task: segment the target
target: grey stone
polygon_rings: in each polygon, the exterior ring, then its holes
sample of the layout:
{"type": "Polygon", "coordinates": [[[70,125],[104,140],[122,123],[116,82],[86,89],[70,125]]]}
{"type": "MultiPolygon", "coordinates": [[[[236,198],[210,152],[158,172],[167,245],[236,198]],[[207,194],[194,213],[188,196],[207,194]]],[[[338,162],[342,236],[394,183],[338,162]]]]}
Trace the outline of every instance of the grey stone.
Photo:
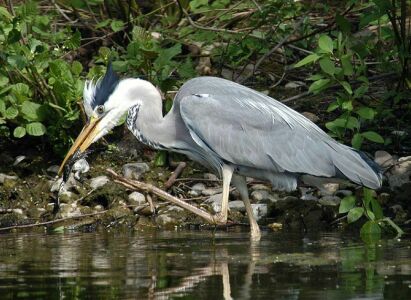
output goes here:
{"type": "Polygon", "coordinates": [[[12,210],[14,213],[21,215],[23,215],[23,210],[20,208],[16,208],[12,210]]]}
{"type": "Polygon", "coordinates": [[[392,156],[392,155],[385,151],[380,150],[375,152],[375,156],[374,160],[377,164],[383,168],[388,168],[395,164],[395,160],[392,156]]]}
{"type": "Polygon", "coordinates": [[[340,197],[336,196],[327,195],[327,196],[322,197],[319,201],[320,204],[324,206],[337,206],[339,205],[341,201],[340,197]]]}
{"type": "Polygon", "coordinates": [[[128,163],[124,165],[123,164],[122,172],[124,177],[125,177],[129,179],[133,179],[138,180],[142,175],[150,170],[150,169],[147,163],[128,163]]]}
{"type": "Polygon", "coordinates": [[[286,196],[280,200],[284,201],[288,201],[290,202],[295,201],[299,201],[299,199],[297,197],[293,196],[286,196]]]}
{"type": "Polygon", "coordinates": [[[6,180],[10,180],[13,181],[17,180],[19,178],[17,176],[13,176],[1,173],[0,174],[0,184],[3,184],[6,180]]]}
{"type": "Polygon", "coordinates": [[[302,200],[309,201],[311,200],[315,201],[319,199],[317,197],[313,195],[313,190],[312,188],[300,187],[299,186],[300,193],[301,191],[301,195],[300,199],[302,200]]]}
{"type": "MultiPolygon", "coordinates": [[[[68,191],[72,189],[78,185],[77,181],[74,179],[74,175],[72,174],[70,174],[69,178],[65,184],[61,187],[61,192],[66,191],[68,191]]],[[[50,191],[53,192],[59,192],[60,186],[63,180],[61,178],[58,179],[54,181],[51,181],[51,187],[50,191]]]]}
{"type": "Polygon", "coordinates": [[[157,224],[164,227],[171,226],[173,226],[177,224],[177,220],[175,218],[171,217],[166,214],[160,214],[156,219],[157,224]]]}
{"type": "Polygon", "coordinates": [[[266,217],[268,213],[268,209],[267,204],[251,204],[254,216],[257,222],[258,221],[261,219],[266,217]]]}
{"type": "Polygon", "coordinates": [[[46,171],[49,173],[53,174],[57,174],[59,170],[59,166],[57,165],[53,165],[49,167],[48,167],[46,171]]]}
{"type": "Polygon", "coordinates": [[[309,112],[303,112],[302,115],[304,116],[308,119],[314,123],[316,123],[321,119],[318,116],[313,113],[309,112]]]}
{"type": "Polygon", "coordinates": [[[267,186],[263,184],[255,184],[251,185],[250,189],[251,191],[262,190],[270,191],[271,190],[270,187],[267,186]]]}
{"type": "Polygon", "coordinates": [[[128,199],[130,203],[130,204],[135,205],[144,205],[146,202],[145,195],[139,192],[135,191],[128,195],[128,199]]]}
{"type": "Polygon", "coordinates": [[[326,183],[319,186],[320,194],[324,196],[330,196],[335,195],[335,194],[339,188],[339,184],[337,183],[326,183]]]}
{"type": "Polygon", "coordinates": [[[218,194],[213,195],[207,199],[204,203],[210,206],[213,212],[216,213],[221,211],[221,205],[222,197],[222,193],[218,194]]]}
{"type": "Polygon", "coordinates": [[[26,159],[26,156],[22,155],[18,156],[17,156],[13,164],[13,166],[16,166],[21,162],[26,159]]]}
{"type": "Polygon", "coordinates": [[[202,191],[206,189],[206,188],[205,184],[201,183],[197,183],[191,187],[191,189],[192,191],[196,191],[200,193],[200,195],[202,191]]]}
{"type": "Polygon", "coordinates": [[[217,176],[214,174],[210,173],[206,173],[203,175],[204,179],[210,180],[214,180],[218,181],[219,180],[217,176]]]}
{"type": "Polygon", "coordinates": [[[229,209],[233,211],[245,212],[246,211],[245,206],[243,201],[239,200],[234,200],[236,201],[230,201],[228,204],[229,209]]]}
{"type": "Polygon", "coordinates": [[[81,174],[83,174],[89,171],[90,169],[90,167],[87,161],[83,158],[84,159],[77,160],[74,164],[72,168],[72,172],[74,173],[74,177],[75,179],[80,181],[81,174]]]}
{"type": "Polygon", "coordinates": [[[209,188],[205,189],[200,193],[205,196],[210,196],[218,194],[222,192],[222,188],[218,188],[212,189],[213,188],[209,188]]]}
{"type": "Polygon", "coordinates": [[[407,156],[409,157],[404,157],[400,158],[396,164],[391,168],[389,172],[386,173],[390,187],[393,190],[397,188],[402,186],[407,183],[410,182],[411,176],[411,156],[407,156]]]}
{"type": "Polygon", "coordinates": [[[256,190],[251,193],[251,198],[256,201],[262,201],[264,199],[268,199],[269,197],[269,192],[266,190],[256,190]]]}
{"type": "Polygon", "coordinates": [[[94,206],[94,210],[97,212],[103,211],[104,209],[105,208],[101,205],[99,204],[94,206]]]}
{"type": "Polygon", "coordinates": [[[91,179],[90,183],[90,187],[93,189],[97,189],[104,186],[106,184],[110,181],[108,177],[104,175],[103,175],[91,179]]]}
{"type": "Polygon", "coordinates": [[[295,89],[299,88],[303,86],[305,86],[305,84],[303,82],[299,81],[292,81],[285,84],[284,88],[287,89],[295,89]]]}

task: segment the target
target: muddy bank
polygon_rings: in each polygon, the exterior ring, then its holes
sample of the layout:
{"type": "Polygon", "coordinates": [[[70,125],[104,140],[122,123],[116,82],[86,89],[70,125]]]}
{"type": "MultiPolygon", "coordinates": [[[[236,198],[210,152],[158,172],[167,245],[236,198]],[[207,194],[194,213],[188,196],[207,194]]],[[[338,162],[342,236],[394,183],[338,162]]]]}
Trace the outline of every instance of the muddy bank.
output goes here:
{"type": "MultiPolygon", "coordinates": [[[[179,227],[212,228],[201,219],[176,206],[163,201],[154,196],[127,189],[113,182],[105,169],[110,168],[126,177],[150,183],[162,189],[176,167],[154,167],[155,153],[137,145],[129,144],[129,151],[111,146],[90,156],[90,170],[81,176],[81,181],[72,175],[60,197],[60,210],[55,210],[59,181],[56,175],[58,168],[59,159],[46,160],[40,152],[29,153],[25,155],[2,151],[0,170],[0,228],[33,224],[46,223],[42,226],[30,227],[24,230],[43,230],[47,228],[53,230],[94,230],[99,227],[114,228],[119,226],[137,230],[149,230],[153,228],[175,229],[179,227]]],[[[354,194],[360,196],[361,190],[357,186],[347,183],[328,183],[314,182],[315,186],[306,185],[291,193],[282,193],[271,190],[270,186],[264,183],[250,180],[248,184],[254,213],[260,225],[273,229],[289,228],[307,230],[338,228],[354,228],[346,225],[346,219],[337,212],[341,199],[348,195],[354,194]]],[[[391,157],[386,153],[379,153],[376,161],[388,168],[386,184],[376,195],[384,210],[384,214],[403,226],[410,225],[411,197],[411,159],[391,157]]],[[[172,187],[168,189],[169,193],[213,213],[218,212],[221,207],[221,182],[217,177],[195,163],[188,162],[187,166],[172,187]]],[[[229,225],[247,226],[248,222],[243,204],[237,191],[232,188],[230,195],[229,225]]]]}

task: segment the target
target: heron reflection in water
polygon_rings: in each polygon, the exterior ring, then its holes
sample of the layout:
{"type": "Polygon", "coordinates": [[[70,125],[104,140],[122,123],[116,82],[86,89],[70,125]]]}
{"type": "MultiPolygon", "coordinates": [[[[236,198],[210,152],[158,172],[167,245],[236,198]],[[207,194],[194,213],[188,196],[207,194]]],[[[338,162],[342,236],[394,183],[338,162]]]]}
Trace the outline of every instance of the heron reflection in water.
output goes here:
{"type": "Polygon", "coordinates": [[[104,78],[96,82],[88,81],[84,88],[84,108],[89,120],[69,151],[60,168],[60,174],[73,155],[85,153],[88,147],[105,135],[117,124],[123,115],[127,112],[127,127],[139,141],[153,148],[181,153],[205,166],[222,177],[223,185],[221,212],[214,215],[212,219],[215,224],[227,224],[229,187],[231,183],[236,187],[244,203],[249,220],[252,238],[260,238],[260,229],[253,215],[246,183],[246,176],[270,182],[275,190],[291,191],[296,189],[298,179],[305,174],[320,177],[334,177],[346,179],[358,184],[374,189],[381,187],[382,176],[376,164],[363,153],[337,142],[304,116],[270,97],[247,87],[224,79],[213,77],[200,77],[189,80],[180,89],[176,95],[171,110],[163,117],[161,95],[154,85],[147,81],[134,78],[120,79],[109,64],[104,78]]]}

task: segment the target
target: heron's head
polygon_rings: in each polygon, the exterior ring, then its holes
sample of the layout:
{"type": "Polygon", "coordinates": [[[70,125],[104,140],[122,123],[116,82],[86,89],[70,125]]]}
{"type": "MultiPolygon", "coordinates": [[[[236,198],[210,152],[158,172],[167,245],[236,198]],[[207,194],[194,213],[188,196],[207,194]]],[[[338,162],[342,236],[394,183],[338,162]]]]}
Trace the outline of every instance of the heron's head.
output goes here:
{"type": "Polygon", "coordinates": [[[108,133],[114,126],[118,125],[120,120],[132,106],[141,105],[143,98],[151,97],[150,93],[157,90],[152,84],[143,80],[130,78],[121,80],[113,70],[111,64],[109,64],[105,76],[96,82],[90,81],[86,82],[83,93],[83,104],[88,120],[81,132],[68,152],[60,167],[59,174],[61,174],[67,161],[72,157],[74,153],[80,154],[85,152],[91,144],[95,142],[108,133]]]}

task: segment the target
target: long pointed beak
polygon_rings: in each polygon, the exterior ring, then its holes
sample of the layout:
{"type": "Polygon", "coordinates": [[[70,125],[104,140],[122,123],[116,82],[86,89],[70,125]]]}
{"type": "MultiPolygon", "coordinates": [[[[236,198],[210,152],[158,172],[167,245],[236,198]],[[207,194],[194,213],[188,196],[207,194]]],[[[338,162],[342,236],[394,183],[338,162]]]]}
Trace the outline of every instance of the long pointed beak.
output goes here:
{"type": "Polygon", "coordinates": [[[67,162],[78,149],[82,154],[90,146],[94,139],[94,138],[99,132],[97,125],[102,118],[91,118],[90,120],[84,127],[72,146],[66,155],[60,167],[58,173],[60,177],[67,162]]]}

